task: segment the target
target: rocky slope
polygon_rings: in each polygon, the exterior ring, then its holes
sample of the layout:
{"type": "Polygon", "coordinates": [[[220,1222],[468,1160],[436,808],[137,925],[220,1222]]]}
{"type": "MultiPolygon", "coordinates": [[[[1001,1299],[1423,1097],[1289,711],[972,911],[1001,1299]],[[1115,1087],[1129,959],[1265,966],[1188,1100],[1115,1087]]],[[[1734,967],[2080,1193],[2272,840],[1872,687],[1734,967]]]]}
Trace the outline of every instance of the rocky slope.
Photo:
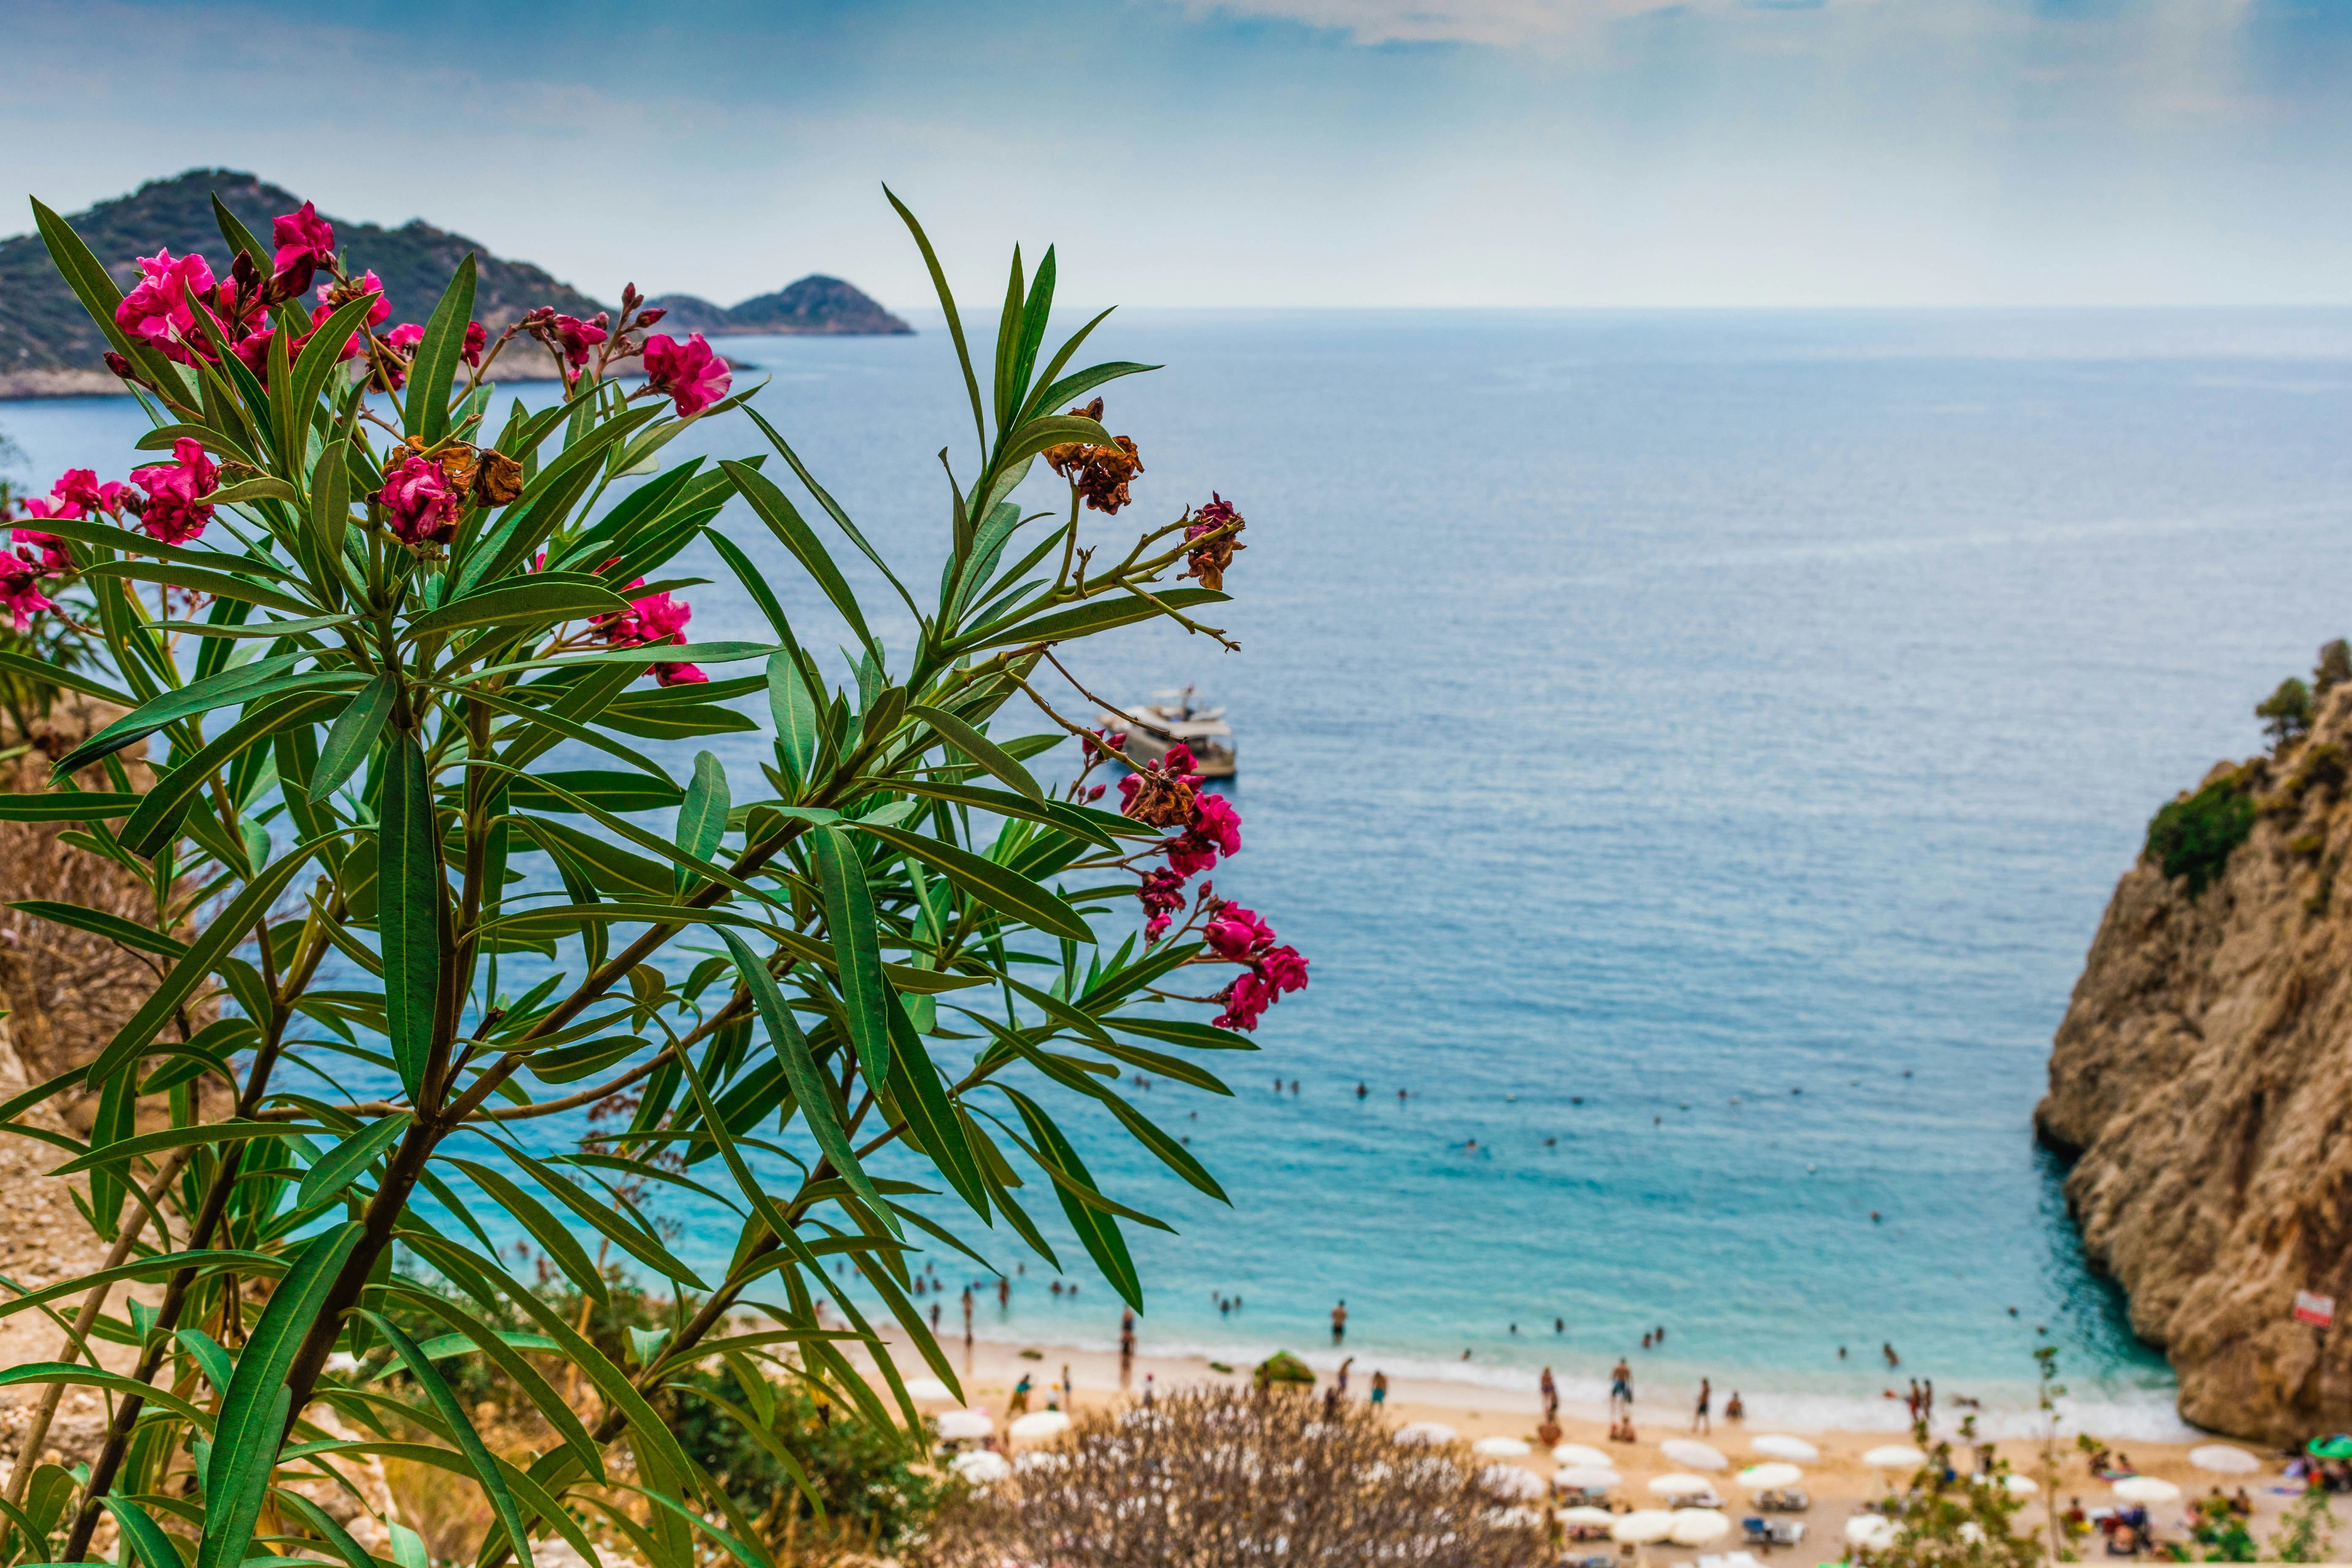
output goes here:
{"type": "Polygon", "coordinates": [[[2124,876],[2109,904],[2053,1047],[2049,1093],[2035,1112],[2041,1136],[2076,1159],[2064,1188],[2092,1259],[2127,1289],[2134,1329],[2166,1352],[2179,1375],[2180,1413],[2192,1423],[2250,1439],[2285,1442],[2352,1427],[2352,1328],[2318,1329],[2290,1317],[2298,1289],[2336,1298],[2340,1322],[2352,1316],[2352,879],[2344,876],[2352,855],[2352,685],[2323,697],[2313,733],[2271,757],[2217,766],[2204,782],[2206,803],[2236,801],[2251,829],[2200,894],[2146,859],[2124,876]]]}
{"type": "Polygon", "coordinates": [[[707,336],[767,334],[795,335],[896,335],[911,333],[914,329],[854,286],[835,278],[812,274],[781,289],[724,309],[698,297],[682,294],[664,296],[650,301],[670,312],[663,326],[673,332],[703,331],[707,336]]]}

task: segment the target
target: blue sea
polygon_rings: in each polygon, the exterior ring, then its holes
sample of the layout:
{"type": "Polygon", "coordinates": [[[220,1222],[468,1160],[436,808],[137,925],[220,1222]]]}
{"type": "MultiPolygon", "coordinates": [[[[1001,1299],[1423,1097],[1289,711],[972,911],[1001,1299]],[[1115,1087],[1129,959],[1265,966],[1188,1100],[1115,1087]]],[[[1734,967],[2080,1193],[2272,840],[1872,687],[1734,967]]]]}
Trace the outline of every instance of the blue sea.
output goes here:
{"type": "MultiPolygon", "coordinates": [[[[1130,631],[1084,648],[1088,685],[1127,698],[1191,682],[1236,726],[1245,849],[1215,879],[1312,958],[1312,984],[1266,1016],[1257,1056],[1223,1059],[1235,1096],[1130,1089],[1225,1181],[1231,1209],[1188,1189],[1101,1120],[1072,1112],[1073,1135],[1107,1190],[1178,1226],[1129,1234],[1148,1289],[1144,1349],[1254,1359],[1286,1346],[1328,1365],[1328,1312],[1344,1298],[1358,1365],[1524,1389],[1549,1363],[1574,1396],[1656,1324],[1670,1335],[1639,1367],[1662,1397],[1706,1374],[1775,1425],[1885,1424],[1883,1343],[1952,1394],[2023,1404],[2036,1345],[2056,1343],[2066,1382],[2117,1433],[2170,1427],[2170,1373],[2080,1255],[2053,1159],[2031,1134],[2050,1041],[2106,900],[2158,803],[2260,742],[2252,703],[2352,625],[2352,312],[1150,313],[1114,316],[1094,346],[1168,368],[1111,387],[1108,422],[1141,447],[1136,511],[1088,525],[1105,543],[1220,491],[1250,519],[1222,621],[1240,652],[1174,632],[1130,631]]],[[[905,339],[731,340],[772,381],[761,403],[909,582],[933,580],[947,523],[941,445],[968,468],[971,427],[943,331],[905,339]]],[[[141,416],[119,399],[0,405],[0,420],[42,482],[68,463],[119,478],[141,416]]],[[[1119,1304],[1069,1245],[1078,1290],[1056,1298],[1034,1258],[1003,1315],[987,1293],[980,1330],[996,1340],[1108,1347],[1119,1304]]],[[[746,516],[738,519],[814,646],[843,641],[818,595],[746,516]]],[[[765,635],[714,561],[694,599],[698,636],[765,635]]],[[[759,438],[740,419],[706,424],[679,447],[748,453],[759,438]]],[[[723,1264],[725,1228],[679,1211],[688,1258],[723,1264]]],[[[721,748],[748,794],[757,745],[721,748]]],[[[1023,1253],[1002,1231],[981,1248],[1009,1271],[1023,1253]]],[[[979,1271],[948,1253],[939,1270],[952,1290],[979,1271]]]]}

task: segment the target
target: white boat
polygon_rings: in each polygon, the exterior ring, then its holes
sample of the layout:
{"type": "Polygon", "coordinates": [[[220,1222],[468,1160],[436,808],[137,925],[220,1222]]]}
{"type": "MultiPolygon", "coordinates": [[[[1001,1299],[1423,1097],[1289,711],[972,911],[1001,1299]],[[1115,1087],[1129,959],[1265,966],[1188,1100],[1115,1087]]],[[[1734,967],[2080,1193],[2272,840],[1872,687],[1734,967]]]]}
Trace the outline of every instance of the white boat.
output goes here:
{"type": "Polygon", "coordinates": [[[1141,764],[1157,764],[1180,742],[1190,747],[1195,761],[1195,772],[1206,778],[1232,777],[1237,770],[1232,729],[1224,721],[1225,707],[1203,708],[1195,705],[1193,687],[1156,691],[1150,702],[1132,705],[1122,711],[1098,711],[1097,722],[1116,732],[1126,731],[1125,755],[1141,764]]]}

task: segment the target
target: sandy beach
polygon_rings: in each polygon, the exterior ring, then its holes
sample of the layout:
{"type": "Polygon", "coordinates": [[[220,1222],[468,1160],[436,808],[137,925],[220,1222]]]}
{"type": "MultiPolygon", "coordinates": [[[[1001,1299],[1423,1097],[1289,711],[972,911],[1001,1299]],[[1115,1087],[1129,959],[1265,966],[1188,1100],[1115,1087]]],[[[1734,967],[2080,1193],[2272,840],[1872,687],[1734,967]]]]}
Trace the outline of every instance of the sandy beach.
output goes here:
{"type": "MultiPolygon", "coordinates": [[[[1660,1452],[1662,1440],[1696,1436],[1727,1457],[1731,1469],[1713,1476],[1726,1511],[1736,1519],[1753,1513],[1731,1472],[1767,1458],[1749,1449],[1749,1438],[1768,1431],[1789,1431],[1821,1449],[1820,1460],[1803,1466],[1810,1510],[1773,1517],[1803,1521],[1803,1543],[1779,1551],[1777,1561],[1814,1563],[1843,1556],[1844,1521],[1887,1489],[1886,1474],[1864,1463],[1864,1452],[1900,1439],[1889,1431],[1817,1430],[1725,1421],[1719,1413],[1729,1390],[1718,1385],[1712,1432],[1693,1434],[1688,1405],[1662,1394],[1643,1405],[1637,1370],[1636,1444],[1612,1443],[1606,1409],[1563,1398],[1559,1417],[1563,1441],[1605,1450],[1626,1483],[1614,1493],[1637,1507],[1667,1506],[1646,1489],[1650,1479],[1688,1469],[1660,1452]]],[[[1117,1355],[1052,1346],[976,1342],[968,1346],[951,1338],[945,1342],[971,1408],[986,1410],[1003,1424],[1013,1387],[1024,1373],[1034,1381],[1027,1408],[1040,1411],[1055,1399],[1066,1365],[1080,1410],[1137,1398],[1147,1382],[1160,1390],[1198,1384],[1246,1387],[1249,1368],[1236,1364],[1230,1373],[1200,1358],[1138,1354],[1123,1380],[1117,1355]]],[[[1514,1464],[1547,1479],[1559,1467],[1536,1439],[1542,1411],[1535,1383],[1519,1394],[1436,1379],[1391,1377],[1385,1406],[1394,1423],[1436,1421],[1454,1428],[1465,1441],[1507,1436],[1536,1445],[1536,1452],[1514,1464]]],[[[2121,1439],[2113,1445],[2138,1472],[2179,1485],[2184,1501],[2149,1510],[2159,1540],[2186,1540],[2185,1502],[2222,1480],[2232,1492],[2242,1484],[2255,1502],[2252,1533],[2264,1546],[2300,1489],[2284,1481],[2278,1454],[2239,1443],[2264,1462],[2262,1474],[2224,1479],[2196,1470],[2188,1460],[2191,1443],[2121,1439]]],[[[2093,1510],[2115,1504],[2109,1483],[2091,1476],[2070,1424],[2062,1426],[2058,1496],[2093,1510]]],[[[1997,1441],[1998,1451],[2019,1473],[2034,1474],[2041,1463],[2035,1439],[2012,1436],[1997,1441]]],[[[1663,1545],[1646,1549],[1653,1563],[1694,1562],[1703,1551],[1663,1545]]],[[[1347,1397],[1367,1399],[1372,1362],[1360,1359],[1350,1371],[1347,1397]]],[[[1958,1441],[1961,1411],[1937,1411],[1934,1436],[1958,1441]]],[[[1739,1548],[1737,1534],[1703,1550],[1709,1554],[1739,1548]]],[[[899,1363],[904,1375],[919,1375],[919,1361],[910,1353],[899,1363]]],[[[2027,1526],[2044,1518],[2038,1501],[2020,1517],[2027,1526]]],[[[926,1402],[926,1410],[953,1409],[952,1402],[926,1402]]],[[[2095,1537],[2083,1555],[2100,1555],[2095,1537]]],[[[2352,1503],[2339,1516],[2352,1521],[2352,1503]]]]}

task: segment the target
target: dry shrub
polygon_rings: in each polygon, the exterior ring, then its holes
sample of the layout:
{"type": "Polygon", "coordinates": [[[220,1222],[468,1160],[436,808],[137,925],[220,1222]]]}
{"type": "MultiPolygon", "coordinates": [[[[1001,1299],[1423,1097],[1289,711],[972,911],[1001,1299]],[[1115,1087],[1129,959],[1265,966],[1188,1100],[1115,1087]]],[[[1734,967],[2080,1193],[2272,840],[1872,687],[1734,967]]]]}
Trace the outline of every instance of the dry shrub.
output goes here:
{"type": "Polygon", "coordinates": [[[385,1480],[394,1506],[394,1517],[417,1533],[434,1563],[469,1563],[474,1559],[496,1516],[479,1485],[436,1467],[390,1458],[383,1460],[385,1480]]]}
{"type": "Polygon", "coordinates": [[[1056,1446],[1023,1454],[1012,1479],[959,1496],[936,1517],[922,1558],[939,1568],[992,1568],[1009,1561],[1073,1568],[1260,1568],[1269,1564],[1382,1563],[1423,1568],[1529,1568],[1549,1558],[1545,1528],[1482,1488],[1478,1465],[1464,1447],[1401,1447],[1370,1405],[1345,1405],[1326,1420],[1309,1394],[1276,1389],[1259,1395],[1202,1388],[1164,1396],[1156,1405],[1086,1413],[1056,1446]]]}

